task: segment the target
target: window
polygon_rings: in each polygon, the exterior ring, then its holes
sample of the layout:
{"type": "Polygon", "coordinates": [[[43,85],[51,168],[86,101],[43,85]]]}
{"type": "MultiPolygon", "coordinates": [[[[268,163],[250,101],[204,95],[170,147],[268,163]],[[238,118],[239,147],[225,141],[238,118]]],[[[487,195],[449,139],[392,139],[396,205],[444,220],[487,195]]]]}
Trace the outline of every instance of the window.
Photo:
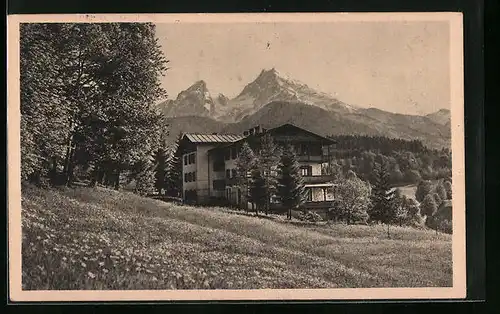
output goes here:
{"type": "Polygon", "coordinates": [[[192,180],[195,181],[196,181],[196,172],[193,172],[192,175],[192,180]]]}
{"type": "Polygon", "coordinates": [[[232,177],[236,177],[237,173],[237,170],[236,169],[232,169],[232,177]]]}
{"type": "Polygon", "coordinates": [[[188,182],[188,175],[186,172],[184,175],[184,182],[188,182]]]}
{"type": "Polygon", "coordinates": [[[301,173],[301,175],[304,176],[312,176],[312,166],[302,166],[300,167],[301,173]]]}
{"type": "Polygon", "coordinates": [[[226,177],[227,179],[231,178],[231,173],[230,169],[227,169],[226,172],[226,177]]]}
{"type": "Polygon", "coordinates": [[[189,164],[194,164],[195,162],[195,153],[193,153],[189,155],[189,164]]]}
{"type": "Polygon", "coordinates": [[[184,157],[184,165],[187,165],[188,163],[188,157],[186,154],[184,157]]]}
{"type": "Polygon", "coordinates": [[[213,189],[218,191],[225,190],[225,181],[223,180],[213,180],[213,189]]]}
{"type": "Polygon", "coordinates": [[[231,152],[230,149],[226,149],[224,152],[224,160],[229,160],[231,156],[231,152]]]}

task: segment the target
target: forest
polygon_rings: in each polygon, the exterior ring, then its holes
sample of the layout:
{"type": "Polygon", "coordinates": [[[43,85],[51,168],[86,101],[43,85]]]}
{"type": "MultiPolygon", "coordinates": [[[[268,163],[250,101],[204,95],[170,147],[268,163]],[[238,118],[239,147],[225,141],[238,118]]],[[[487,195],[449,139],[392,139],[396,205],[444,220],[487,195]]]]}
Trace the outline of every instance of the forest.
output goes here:
{"type": "Polygon", "coordinates": [[[336,143],[329,163],[323,172],[334,174],[341,174],[345,175],[348,171],[352,171],[365,181],[373,182],[373,176],[375,163],[387,164],[390,175],[389,183],[393,186],[418,183],[422,180],[444,180],[451,181],[451,151],[446,148],[439,150],[427,148],[420,140],[408,140],[383,137],[348,135],[330,136],[336,143]]]}
{"type": "Polygon", "coordinates": [[[87,173],[90,186],[98,183],[119,188],[122,179],[136,181],[138,190],[150,190],[154,184],[154,157],[164,146],[164,139],[167,134],[167,125],[155,106],[167,93],[160,87],[160,77],[166,74],[168,60],[164,57],[156,38],[154,25],[146,23],[30,23],[20,26],[21,154],[21,175],[23,180],[42,185],[71,185],[79,173],[87,173]]]}

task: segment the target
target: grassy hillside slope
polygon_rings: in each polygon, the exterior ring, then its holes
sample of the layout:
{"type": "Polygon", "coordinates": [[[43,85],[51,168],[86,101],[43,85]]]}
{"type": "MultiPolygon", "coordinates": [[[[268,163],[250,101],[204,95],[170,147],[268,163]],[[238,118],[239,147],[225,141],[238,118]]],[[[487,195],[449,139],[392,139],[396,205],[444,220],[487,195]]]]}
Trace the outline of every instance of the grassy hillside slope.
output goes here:
{"type": "Polygon", "coordinates": [[[347,287],[398,287],[451,286],[451,236],[428,231],[393,227],[391,239],[387,239],[385,226],[310,225],[304,226],[277,219],[258,218],[235,214],[220,208],[199,208],[173,205],[123,192],[104,189],[90,189],[86,188],[42,190],[32,187],[23,187],[23,289],[225,289],[347,287]]]}

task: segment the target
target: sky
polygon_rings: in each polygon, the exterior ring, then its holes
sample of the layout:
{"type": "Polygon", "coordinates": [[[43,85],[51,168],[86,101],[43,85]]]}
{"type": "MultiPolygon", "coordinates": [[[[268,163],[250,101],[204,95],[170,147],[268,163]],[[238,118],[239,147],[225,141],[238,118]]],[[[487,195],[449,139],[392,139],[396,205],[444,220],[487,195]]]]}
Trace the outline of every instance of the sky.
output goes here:
{"type": "Polygon", "coordinates": [[[157,36],[170,68],[161,81],[170,98],[175,98],[179,92],[186,89],[197,80],[204,80],[211,94],[222,93],[230,98],[237,96],[245,86],[256,78],[262,69],[274,68],[289,77],[300,81],[317,90],[331,94],[343,102],[360,107],[373,107],[393,112],[408,114],[427,114],[443,108],[450,108],[450,30],[448,22],[436,21],[405,21],[291,23],[287,22],[273,23],[171,23],[157,24],[157,36]]]}

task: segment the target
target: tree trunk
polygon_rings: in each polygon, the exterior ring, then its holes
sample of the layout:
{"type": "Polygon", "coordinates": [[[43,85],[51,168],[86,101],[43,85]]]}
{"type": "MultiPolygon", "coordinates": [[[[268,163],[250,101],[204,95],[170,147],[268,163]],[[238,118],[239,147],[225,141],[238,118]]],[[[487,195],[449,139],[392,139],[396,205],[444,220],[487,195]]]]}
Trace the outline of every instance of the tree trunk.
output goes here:
{"type": "Polygon", "coordinates": [[[391,225],[387,224],[387,233],[389,240],[390,238],[390,228],[389,230],[390,226],[391,225]]]}
{"type": "Polygon", "coordinates": [[[67,169],[66,178],[65,180],[66,186],[70,187],[72,185],[74,177],[73,178],[74,164],[74,147],[72,147],[70,151],[69,160],[67,169]]]}
{"type": "Polygon", "coordinates": [[[121,171],[119,169],[117,170],[116,171],[115,177],[114,188],[115,190],[119,190],[120,186],[120,175],[121,171]]]}
{"type": "Polygon", "coordinates": [[[101,185],[103,184],[105,175],[105,171],[104,171],[99,167],[98,171],[97,172],[97,182],[101,185]]]}
{"type": "Polygon", "coordinates": [[[52,162],[52,167],[50,173],[49,178],[53,185],[57,184],[57,157],[53,157],[52,162]]]}

